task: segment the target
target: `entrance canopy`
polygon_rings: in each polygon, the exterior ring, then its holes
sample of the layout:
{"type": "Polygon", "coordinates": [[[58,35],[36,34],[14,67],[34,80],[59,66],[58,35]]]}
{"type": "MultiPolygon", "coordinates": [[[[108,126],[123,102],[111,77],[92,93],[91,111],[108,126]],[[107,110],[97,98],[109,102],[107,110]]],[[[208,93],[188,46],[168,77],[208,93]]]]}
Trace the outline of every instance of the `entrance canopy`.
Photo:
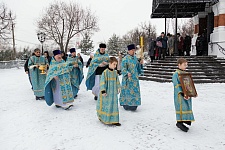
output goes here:
{"type": "Polygon", "coordinates": [[[219,2],[219,0],[153,0],[151,18],[176,18],[175,9],[177,9],[177,18],[190,18],[194,16],[199,12],[205,11],[205,9],[210,7],[212,5],[219,2]]]}

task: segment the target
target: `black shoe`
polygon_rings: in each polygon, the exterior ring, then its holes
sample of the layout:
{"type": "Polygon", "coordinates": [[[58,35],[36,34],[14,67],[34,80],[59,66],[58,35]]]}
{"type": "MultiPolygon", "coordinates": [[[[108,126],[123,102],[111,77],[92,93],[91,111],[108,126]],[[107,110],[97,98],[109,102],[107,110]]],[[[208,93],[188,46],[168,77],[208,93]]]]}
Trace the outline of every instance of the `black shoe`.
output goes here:
{"type": "Polygon", "coordinates": [[[94,100],[97,100],[99,98],[96,96],[95,95],[94,100]]]}
{"type": "Polygon", "coordinates": [[[122,125],[119,123],[114,123],[111,125],[120,126],[122,125]]]}
{"type": "Polygon", "coordinates": [[[75,95],[74,98],[75,98],[79,95],[75,95]]]}
{"type": "Polygon", "coordinates": [[[189,127],[188,129],[185,125],[184,126],[182,122],[178,122],[176,125],[178,128],[185,132],[189,132],[188,131],[189,127]]]}
{"type": "Polygon", "coordinates": [[[69,105],[66,109],[65,107],[65,110],[69,110],[72,106],[73,108],[73,105],[69,105]]]}
{"type": "Polygon", "coordinates": [[[127,105],[123,105],[123,107],[125,110],[129,110],[128,106],[127,105]]]}
{"type": "Polygon", "coordinates": [[[187,124],[187,125],[191,126],[191,121],[183,121],[183,123],[187,124]]]}
{"type": "Polygon", "coordinates": [[[62,107],[58,105],[54,105],[57,107],[55,108],[60,108],[62,107]]]}
{"type": "Polygon", "coordinates": [[[36,96],[36,100],[41,100],[43,98],[36,96]]]}
{"type": "Polygon", "coordinates": [[[41,99],[45,100],[45,99],[44,95],[42,98],[41,96],[41,99]]]}
{"type": "Polygon", "coordinates": [[[129,106],[129,110],[134,111],[136,111],[137,110],[137,106],[129,106]]]}

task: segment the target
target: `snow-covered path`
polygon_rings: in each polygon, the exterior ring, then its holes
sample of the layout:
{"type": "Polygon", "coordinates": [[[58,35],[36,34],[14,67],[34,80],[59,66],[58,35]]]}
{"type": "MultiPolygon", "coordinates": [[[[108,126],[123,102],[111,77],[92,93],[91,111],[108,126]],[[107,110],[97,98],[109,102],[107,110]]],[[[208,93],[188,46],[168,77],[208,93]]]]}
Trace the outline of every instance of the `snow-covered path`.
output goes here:
{"type": "Polygon", "coordinates": [[[166,150],[170,149],[177,150],[185,149],[192,150],[204,150],[211,149],[220,150],[225,149],[225,84],[200,84],[196,85],[199,97],[193,100],[193,109],[196,121],[190,128],[188,133],[181,132],[175,125],[175,116],[173,102],[173,87],[171,83],[158,83],[154,82],[140,81],[141,88],[142,104],[136,112],[125,111],[120,106],[120,121],[123,126],[117,127],[107,126],[99,122],[96,115],[96,104],[90,91],[87,92],[83,80],[80,91],[72,109],[68,111],[47,106],[45,101],[36,101],[29,83],[28,78],[22,69],[6,69],[0,71],[0,150],[10,150],[14,149],[19,150],[103,150],[130,150],[161,149],[166,150]]]}

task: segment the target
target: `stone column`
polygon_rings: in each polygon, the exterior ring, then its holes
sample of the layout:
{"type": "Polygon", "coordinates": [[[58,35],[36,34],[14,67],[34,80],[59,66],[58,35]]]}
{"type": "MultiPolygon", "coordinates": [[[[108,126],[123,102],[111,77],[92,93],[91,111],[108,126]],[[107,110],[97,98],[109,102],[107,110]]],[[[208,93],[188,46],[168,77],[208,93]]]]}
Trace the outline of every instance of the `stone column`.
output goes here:
{"type": "Polygon", "coordinates": [[[195,47],[196,40],[198,36],[199,30],[199,19],[198,15],[195,16],[191,19],[193,19],[194,27],[194,34],[192,40],[192,46],[191,55],[196,55],[196,45],[195,47]]]}
{"type": "MultiPolygon", "coordinates": [[[[213,42],[219,42],[218,44],[224,48],[225,48],[225,2],[224,0],[219,2],[213,6],[214,18],[214,30],[212,34],[210,36],[210,41],[213,42]]],[[[217,57],[221,57],[225,58],[225,55],[220,52],[218,46],[214,44],[211,48],[211,46],[209,46],[209,55],[217,55],[217,57]]]]}

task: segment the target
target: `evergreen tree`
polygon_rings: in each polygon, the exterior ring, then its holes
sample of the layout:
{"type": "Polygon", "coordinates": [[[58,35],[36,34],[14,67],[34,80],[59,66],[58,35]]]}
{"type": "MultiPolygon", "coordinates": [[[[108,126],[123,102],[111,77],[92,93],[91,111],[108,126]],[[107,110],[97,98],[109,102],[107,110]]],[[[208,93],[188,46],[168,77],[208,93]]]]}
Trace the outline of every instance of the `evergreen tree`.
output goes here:
{"type": "Polygon", "coordinates": [[[113,34],[111,38],[109,38],[107,46],[108,53],[111,55],[117,55],[121,48],[121,41],[119,37],[115,34],[113,34]]]}
{"type": "Polygon", "coordinates": [[[87,33],[85,33],[83,39],[80,44],[79,47],[80,48],[82,53],[87,54],[87,51],[89,51],[93,49],[94,48],[93,44],[93,40],[92,42],[90,35],[87,33]]]}

